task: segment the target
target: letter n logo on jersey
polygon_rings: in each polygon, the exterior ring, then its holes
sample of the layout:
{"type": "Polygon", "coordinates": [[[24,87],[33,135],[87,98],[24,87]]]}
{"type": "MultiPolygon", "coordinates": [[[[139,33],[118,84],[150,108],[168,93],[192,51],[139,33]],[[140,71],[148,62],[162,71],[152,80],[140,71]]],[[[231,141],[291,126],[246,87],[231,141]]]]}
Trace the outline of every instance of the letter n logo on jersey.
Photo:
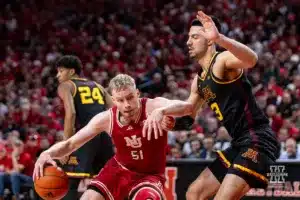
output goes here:
{"type": "Polygon", "coordinates": [[[166,179],[164,192],[166,197],[166,200],[177,200],[176,187],[177,172],[177,168],[175,167],[167,167],[165,171],[165,175],[166,179]]]}
{"type": "Polygon", "coordinates": [[[250,148],[248,148],[248,149],[244,154],[243,152],[242,157],[248,158],[249,159],[256,163],[257,163],[257,160],[258,152],[250,148]]]}
{"type": "Polygon", "coordinates": [[[132,135],[134,136],[131,136],[131,138],[127,137],[124,137],[125,141],[126,141],[126,145],[131,147],[134,148],[140,148],[142,146],[141,137],[136,138],[138,137],[136,135],[132,135]]]}

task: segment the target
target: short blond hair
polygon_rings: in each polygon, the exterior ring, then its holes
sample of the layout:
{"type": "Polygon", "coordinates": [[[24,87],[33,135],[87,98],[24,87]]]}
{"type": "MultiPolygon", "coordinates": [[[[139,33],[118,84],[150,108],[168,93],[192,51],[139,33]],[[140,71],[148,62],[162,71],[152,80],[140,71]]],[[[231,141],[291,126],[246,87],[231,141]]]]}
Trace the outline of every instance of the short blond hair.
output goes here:
{"type": "Polygon", "coordinates": [[[130,76],[126,74],[118,74],[118,75],[114,77],[114,78],[110,80],[109,87],[109,91],[112,92],[112,90],[117,90],[117,91],[128,87],[132,87],[136,88],[135,80],[130,76]]]}

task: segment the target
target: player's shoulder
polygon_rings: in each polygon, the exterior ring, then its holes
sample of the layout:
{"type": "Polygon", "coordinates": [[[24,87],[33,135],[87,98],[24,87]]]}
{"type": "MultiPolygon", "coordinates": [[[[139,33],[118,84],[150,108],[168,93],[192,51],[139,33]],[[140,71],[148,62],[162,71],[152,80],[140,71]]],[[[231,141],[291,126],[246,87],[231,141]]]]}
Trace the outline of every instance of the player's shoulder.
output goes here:
{"type": "Polygon", "coordinates": [[[57,89],[58,95],[61,97],[70,92],[74,98],[76,91],[76,89],[77,87],[75,83],[70,80],[67,81],[63,81],[65,82],[60,83],[57,89]]]}
{"type": "Polygon", "coordinates": [[[110,120],[111,118],[111,112],[110,110],[106,110],[106,111],[101,112],[94,116],[91,121],[95,121],[98,122],[100,120],[110,120]]]}
{"type": "Polygon", "coordinates": [[[233,55],[230,51],[226,50],[224,51],[216,52],[216,56],[215,54],[216,60],[219,59],[227,59],[231,57],[233,55]]]}
{"type": "Polygon", "coordinates": [[[230,56],[231,53],[227,50],[226,51],[218,52],[217,52],[213,55],[215,66],[216,64],[219,65],[222,63],[225,63],[226,60],[230,58],[231,54],[230,56]]]}
{"type": "Polygon", "coordinates": [[[153,105],[151,104],[155,103],[156,99],[155,101],[156,98],[142,98],[138,99],[141,100],[139,101],[143,103],[144,102],[146,106],[153,105]]]}
{"type": "Polygon", "coordinates": [[[226,67],[226,62],[227,64],[228,60],[231,60],[236,57],[230,52],[231,51],[226,50],[221,52],[216,52],[213,64],[214,71],[214,73],[216,69],[224,71],[227,73],[240,73],[240,69],[236,68],[230,68],[226,67]]]}
{"type": "Polygon", "coordinates": [[[158,108],[163,106],[161,105],[167,105],[167,104],[169,100],[163,97],[158,97],[154,98],[148,98],[145,100],[146,108],[147,111],[153,111],[151,110],[158,108]]]}
{"type": "Polygon", "coordinates": [[[63,81],[65,82],[60,83],[57,90],[59,91],[57,92],[63,92],[72,91],[74,88],[75,87],[73,82],[69,80],[67,81],[63,81]]]}

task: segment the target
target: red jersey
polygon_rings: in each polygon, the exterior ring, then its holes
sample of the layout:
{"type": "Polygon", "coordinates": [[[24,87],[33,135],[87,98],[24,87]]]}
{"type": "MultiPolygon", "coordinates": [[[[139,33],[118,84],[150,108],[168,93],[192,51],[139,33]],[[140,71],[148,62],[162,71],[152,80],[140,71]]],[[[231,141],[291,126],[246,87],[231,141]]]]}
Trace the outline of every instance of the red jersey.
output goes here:
{"type": "Polygon", "coordinates": [[[19,164],[24,165],[25,168],[24,169],[22,173],[28,175],[28,176],[32,176],[34,166],[33,162],[34,163],[33,159],[29,153],[25,152],[24,152],[20,154],[18,161],[19,164]]]}
{"type": "Polygon", "coordinates": [[[12,159],[10,157],[6,156],[1,159],[0,160],[0,172],[6,172],[7,170],[11,170],[13,168],[12,159]]]}
{"type": "Polygon", "coordinates": [[[122,125],[120,121],[119,122],[120,113],[116,106],[110,109],[111,117],[111,130],[110,134],[116,147],[117,153],[116,151],[115,157],[118,162],[125,167],[130,170],[141,173],[153,174],[157,174],[164,173],[166,162],[167,140],[167,134],[164,130],[163,136],[161,136],[157,139],[153,139],[149,141],[145,138],[142,137],[142,131],[144,122],[146,119],[146,105],[147,99],[143,97],[140,101],[141,108],[138,114],[137,120],[127,125],[122,125]]]}

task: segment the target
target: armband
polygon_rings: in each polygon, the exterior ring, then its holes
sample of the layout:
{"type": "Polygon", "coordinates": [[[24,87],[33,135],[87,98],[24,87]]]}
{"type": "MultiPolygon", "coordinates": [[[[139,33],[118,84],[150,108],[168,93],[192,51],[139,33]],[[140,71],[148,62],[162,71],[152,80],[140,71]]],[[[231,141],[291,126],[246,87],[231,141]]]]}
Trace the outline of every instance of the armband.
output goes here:
{"type": "Polygon", "coordinates": [[[184,117],[179,117],[175,119],[175,125],[173,129],[171,130],[175,131],[186,130],[191,130],[192,128],[193,122],[194,124],[194,119],[190,116],[182,116],[184,117]]]}

